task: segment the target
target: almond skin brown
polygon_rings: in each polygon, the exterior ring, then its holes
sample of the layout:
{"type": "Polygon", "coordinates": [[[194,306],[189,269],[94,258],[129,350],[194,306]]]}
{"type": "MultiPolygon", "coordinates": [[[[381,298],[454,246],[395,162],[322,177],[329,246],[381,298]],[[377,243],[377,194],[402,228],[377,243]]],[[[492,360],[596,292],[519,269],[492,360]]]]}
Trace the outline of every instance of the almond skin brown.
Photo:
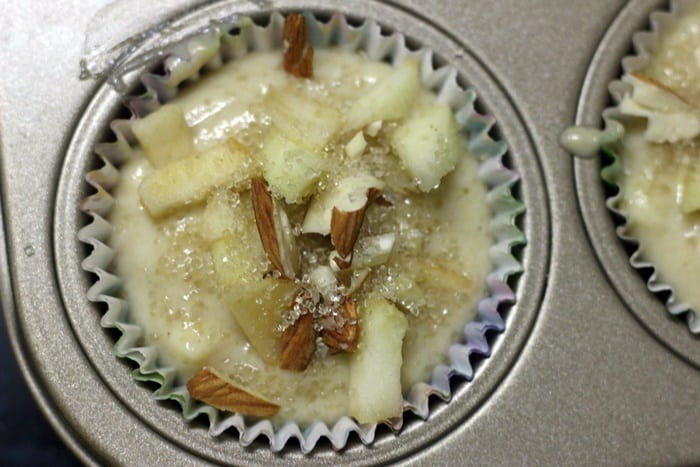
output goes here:
{"type": "Polygon", "coordinates": [[[290,326],[284,332],[282,338],[282,349],[280,363],[280,367],[283,369],[300,372],[305,370],[311,361],[315,350],[315,345],[316,333],[314,327],[314,320],[312,315],[307,313],[301,316],[290,326]]]}
{"type": "Polygon", "coordinates": [[[215,370],[205,367],[196,373],[187,383],[187,389],[192,397],[219,409],[257,417],[272,417],[279,412],[280,406],[253,394],[237,386],[231,381],[219,374],[215,370]]]}
{"type": "Polygon", "coordinates": [[[352,254],[354,246],[357,240],[363,223],[367,205],[355,211],[348,212],[339,210],[337,207],[333,207],[331,219],[331,240],[340,257],[347,258],[352,254]]]}
{"type": "Polygon", "coordinates": [[[366,211],[370,204],[381,196],[381,191],[375,188],[371,188],[366,192],[367,201],[362,207],[354,211],[343,211],[334,206],[332,210],[331,219],[331,240],[334,247],[341,259],[334,260],[340,269],[344,269],[350,267],[352,260],[352,255],[354,246],[359,236],[364,219],[366,211]]]}
{"type": "Polygon", "coordinates": [[[275,201],[263,178],[252,178],[251,183],[251,196],[256,225],[263,247],[269,259],[284,278],[291,279],[295,278],[299,268],[299,254],[293,234],[289,231],[285,232],[284,222],[288,222],[286,215],[275,201]]]}
{"type": "Polygon", "coordinates": [[[325,327],[322,332],[322,337],[325,344],[333,350],[347,352],[355,352],[357,349],[357,345],[359,337],[358,313],[356,303],[352,298],[347,297],[339,308],[339,316],[335,317],[331,322],[334,326],[325,327]]]}
{"type": "Polygon", "coordinates": [[[290,14],[285,19],[283,34],[284,45],[283,66],[285,71],[294,76],[305,78],[313,78],[313,63],[314,49],[312,45],[307,43],[308,34],[308,30],[305,17],[300,14],[290,14]]]}

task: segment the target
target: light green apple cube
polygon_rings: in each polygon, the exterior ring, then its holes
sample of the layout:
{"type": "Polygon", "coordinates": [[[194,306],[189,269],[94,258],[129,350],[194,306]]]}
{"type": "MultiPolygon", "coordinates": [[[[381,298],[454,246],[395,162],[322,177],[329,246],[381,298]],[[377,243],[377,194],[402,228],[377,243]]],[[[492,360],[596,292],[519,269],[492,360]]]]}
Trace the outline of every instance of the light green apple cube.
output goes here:
{"type": "Polygon", "coordinates": [[[390,143],[395,154],[401,161],[404,167],[414,179],[419,189],[424,192],[428,192],[438,186],[443,176],[453,170],[466,149],[461,142],[457,123],[448,105],[440,102],[436,102],[420,109],[413,113],[394,130],[390,143]]]}
{"type": "Polygon", "coordinates": [[[226,142],[212,147],[201,153],[171,163],[145,177],[138,189],[142,204],[152,218],[158,218],[170,213],[179,208],[201,202],[215,189],[221,187],[229,187],[235,190],[243,189],[258,169],[251,159],[250,155],[238,145],[226,142]]]}
{"type": "Polygon", "coordinates": [[[289,92],[271,87],[263,104],[267,113],[271,118],[271,122],[283,136],[309,151],[316,151],[321,150],[336,137],[343,127],[343,115],[332,107],[317,102],[312,99],[293,92],[289,92]]]}
{"type": "Polygon", "coordinates": [[[379,81],[356,100],[349,110],[346,118],[347,122],[346,126],[351,129],[358,129],[377,121],[383,120],[394,121],[402,119],[408,114],[417,98],[421,87],[418,70],[418,62],[410,58],[398,66],[386,77],[379,81]]]}
{"type": "Polygon", "coordinates": [[[379,296],[371,296],[362,302],[359,309],[361,331],[357,350],[350,358],[349,413],[361,423],[372,423],[399,416],[403,409],[403,400],[401,384],[402,350],[403,340],[407,330],[408,322],[404,314],[388,301],[379,296]]]}
{"type": "Polygon", "coordinates": [[[139,143],[146,158],[154,168],[159,169],[175,161],[192,155],[195,151],[193,142],[194,138],[192,130],[187,124],[183,112],[177,105],[167,104],[143,118],[138,119],[133,121],[131,128],[139,143]]]}
{"type": "Polygon", "coordinates": [[[283,197],[287,203],[302,203],[307,196],[314,194],[317,182],[325,164],[324,153],[320,151],[312,151],[308,150],[282,135],[276,128],[272,126],[265,139],[259,156],[262,164],[263,175],[269,186],[272,193],[279,197],[283,197]]]}

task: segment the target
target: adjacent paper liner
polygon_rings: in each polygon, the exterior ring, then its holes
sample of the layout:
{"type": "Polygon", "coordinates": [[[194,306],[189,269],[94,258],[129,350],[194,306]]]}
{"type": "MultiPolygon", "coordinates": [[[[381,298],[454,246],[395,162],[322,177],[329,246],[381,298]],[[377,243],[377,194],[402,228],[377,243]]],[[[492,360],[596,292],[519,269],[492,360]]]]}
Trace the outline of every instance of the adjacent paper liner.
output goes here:
{"type": "MultiPolygon", "coordinates": [[[[639,243],[628,231],[628,218],[625,212],[620,209],[619,204],[622,196],[616,181],[622,167],[621,163],[615,151],[624,133],[613,130],[606,133],[608,141],[601,140],[601,148],[611,159],[610,165],[604,166],[601,173],[604,180],[618,190],[616,194],[606,200],[607,208],[625,220],[623,224],[617,227],[616,232],[619,238],[637,248],[630,257],[630,264],[637,270],[652,270],[647,282],[648,289],[656,294],[669,293],[664,305],[672,315],[685,316],[690,331],[695,334],[700,334],[700,321],[697,310],[693,310],[690,304],[683,302],[676,296],[672,287],[660,280],[654,264],[646,261],[638,248],[639,243]]],[[[633,34],[634,55],[624,57],[622,61],[623,73],[640,71],[645,68],[655,50],[659,35],[673,26],[678,17],[698,7],[697,0],[679,0],[671,2],[670,11],[658,11],[650,14],[651,31],[644,31],[633,34]]],[[[616,103],[620,103],[624,95],[631,93],[631,85],[615,79],[609,86],[609,90],[616,103]]],[[[603,115],[607,129],[614,128],[616,121],[623,122],[625,118],[616,106],[605,110],[603,115]]]]}
{"type": "MultiPolygon", "coordinates": [[[[464,327],[464,343],[454,343],[449,350],[449,365],[436,365],[430,383],[416,384],[405,398],[404,408],[425,419],[429,414],[429,396],[435,395],[444,400],[451,399],[450,380],[455,374],[470,381],[475,373],[470,361],[471,354],[490,355],[487,332],[503,332],[505,325],[498,308],[514,301],[514,293],[506,283],[510,276],[523,270],[511,252],[513,246],[525,244],[525,237],[515,225],[515,219],[525,207],[511,195],[511,189],[520,177],[502,163],[507,144],[491,140],[488,134],[494,123],[493,118],[480,115],[474,109],[475,94],[471,89],[464,90],[457,83],[457,71],[449,65],[433,69],[433,53],[427,49],[409,50],[401,33],[382,36],[379,25],[369,19],[357,28],[349,25],[344,16],[337,14],[327,23],[322,23],[311,15],[307,15],[311,43],[316,47],[336,46],[351,50],[363,50],[373,60],[399,63],[410,56],[419,58],[421,80],[443,101],[449,104],[468,139],[470,152],[481,161],[480,175],[489,188],[487,199],[493,213],[491,225],[495,241],[490,251],[493,268],[487,279],[489,295],[479,303],[477,318],[464,327]]],[[[117,142],[97,144],[95,152],[105,165],[87,174],[86,180],[97,191],[84,200],[80,207],[92,220],[78,232],[79,239],[94,248],[81,266],[98,277],[87,293],[90,301],[106,304],[107,310],[101,321],[102,327],[118,329],[122,333],[113,350],[117,356],[130,359],[139,364],[133,375],[136,380],[155,382],[161,387],[153,393],[156,399],[178,400],[187,421],[206,413],[210,423],[210,433],[216,437],[233,426],[238,431],[241,444],[247,446],[260,436],[268,437],[271,451],[282,450],[290,438],[298,439],[303,453],[310,452],[322,436],[328,438],[335,449],[343,449],[351,432],[356,432],[363,444],[373,443],[376,424],[361,425],[347,416],[330,426],[318,421],[302,430],[294,421],[275,429],[269,420],[253,422],[240,415],[225,413],[191,399],[183,385],[178,384],[175,369],[159,367],[156,347],[142,345],[142,328],[128,322],[129,304],[119,297],[121,280],[109,270],[115,252],[107,244],[111,229],[107,220],[113,201],[109,191],[118,183],[120,163],[129,158],[134,140],[129,120],[116,120],[110,125],[117,142]]],[[[282,48],[283,16],[274,12],[268,25],[260,28],[247,18],[210,28],[178,46],[164,61],[165,75],[143,74],[142,81],[148,90],[144,95],[127,99],[127,104],[136,117],[145,115],[175,95],[179,84],[186,79],[196,77],[201,68],[214,68],[252,51],[282,48]],[[229,33],[235,27],[236,34],[229,33]]],[[[394,432],[402,427],[403,417],[386,422],[394,432]]]]}

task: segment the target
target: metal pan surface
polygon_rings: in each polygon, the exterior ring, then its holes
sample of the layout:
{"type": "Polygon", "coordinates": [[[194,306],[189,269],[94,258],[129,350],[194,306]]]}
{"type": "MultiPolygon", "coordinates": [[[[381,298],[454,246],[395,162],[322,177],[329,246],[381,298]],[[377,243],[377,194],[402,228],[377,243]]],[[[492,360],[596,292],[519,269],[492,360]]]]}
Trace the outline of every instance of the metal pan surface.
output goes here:
{"type": "Polygon", "coordinates": [[[648,13],[667,4],[656,0],[608,1],[509,0],[441,2],[359,0],[354,2],[295,1],[291,0],[203,2],[172,0],[146,6],[134,0],[9,3],[3,7],[0,89],[0,139],[3,234],[4,244],[0,285],[7,330],[23,375],[48,421],[85,464],[153,465],[165,462],[176,464],[377,464],[698,464],[700,448],[695,435],[700,408],[700,343],[666,313],[622,259],[625,251],[614,236],[614,223],[605,210],[596,161],[574,161],[557,143],[559,133],[575,121],[596,126],[607,101],[606,85],[619,71],[619,60],[631,50],[631,33],[647,27],[648,13]],[[191,31],[213,15],[264,12],[273,9],[307,9],[372,17],[427,44],[453,63],[476,91],[483,108],[496,117],[498,135],[510,145],[510,161],[523,177],[517,193],[528,207],[521,225],[530,241],[521,254],[525,271],[517,282],[517,304],[508,314],[506,332],[496,338],[491,357],[479,363],[473,382],[458,385],[450,405],[436,401],[428,421],[411,420],[399,436],[382,432],[370,449],[355,441],[339,454],[324,446],[305,457],[293,448],[274,456],[262,442],[244,450],[232,436],[219,440],[209,437],[204,424],[185,424],[177,410],[151,399],[148,388],[132,382],[128,365],[112,357],[113,337],[99,326],[99,316],[84,297],[89,280],[78,266],[84,252],[75,235],[83,220],[75,203],[85,192],[82,175],[91,162],[85,156],[115,110],[119,95],[109,78],[116,59],[142,54],[150,44],[191,31]]]}

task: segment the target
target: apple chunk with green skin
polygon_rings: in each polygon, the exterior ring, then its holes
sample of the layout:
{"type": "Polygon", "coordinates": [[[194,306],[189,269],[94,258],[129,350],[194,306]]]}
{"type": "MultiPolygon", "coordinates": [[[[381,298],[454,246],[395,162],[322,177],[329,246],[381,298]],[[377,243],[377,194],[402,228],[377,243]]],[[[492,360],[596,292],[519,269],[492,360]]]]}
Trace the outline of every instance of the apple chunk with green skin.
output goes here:
{"type": "Polygon", "coordinates": [[[321,104],[308,97],[303,96],[294,90],[286,90],[271,87],[263,103],[264,110],[271,118],[271,123],[283,136],[310,151],[322,150],[327,144],[333,140],[343,127],[343,116],[340,112],[329,106],[321,104]]]}
{"type": "Polygon", "coordinates": [[[438,186],[442,177],[454,169],[457,163],[466,150],[459,137],[459,129],[456,121],[448,105],[440,102],[436,102],[416,111],[397,127],[391,137],[390,144],[395,154],[401,161],[405,169],[412,175],[420,191],[427,192],[438,186]]]}
{"type": "Polygon", "coordinates": [[[300,203],[308,196],[315,192],[316,184],[323,170],[325,160],[321,151],[310,151],[300,146],[286,137],[273,126],[268,132],[259,155],[263,170],[263,175],[268,184],[270,189],[276,196],[284,198],[286,202],[291,204],[300,203]]]}
{"type": "Polygon", "coordinates": [[[133,121],[131,128],[139,143],[146,158],[154,168],[159,169],[175,161],[192,155],[195,151],[193,142],[194,138],[193,132],[187,124],[183,111],[176,104],[167,104],[143,118],[138,119],[133,121]]]}
{"type": "Polygon", "coordinates": [[[216,188],[229,187],[235,190],[243,189],[258,169],[248,152],[232,141],[214,146],[203,152],[171,163],[145,177],[138,189],[142,204],[152,218],[158,218],[170,213],[178,208],[204,201],[216,188]]]}
{"type": "Polygon", "coordinates": [[[395,121],[403,118],[409,113],[419,93],[421,87],[418,69],[418,61],[410,59],[399,65],[387,76],[376,83],[355,101],[349,110],[346,119],[346,127],[350,129],[358,129],[379,120],[395,121]]]}
{"type": "Polygon", "coordinates": [[[373,423],[399,416],[403,409],[403,399],[401,386],[402,347],[408,324],[406,317],[392,304],[380,296],[371,296],[362,302],[359,309],[361,331],[356,352],[352,354],[350,362],[349,409],[351,415],[361,423],[373,423]]]}

